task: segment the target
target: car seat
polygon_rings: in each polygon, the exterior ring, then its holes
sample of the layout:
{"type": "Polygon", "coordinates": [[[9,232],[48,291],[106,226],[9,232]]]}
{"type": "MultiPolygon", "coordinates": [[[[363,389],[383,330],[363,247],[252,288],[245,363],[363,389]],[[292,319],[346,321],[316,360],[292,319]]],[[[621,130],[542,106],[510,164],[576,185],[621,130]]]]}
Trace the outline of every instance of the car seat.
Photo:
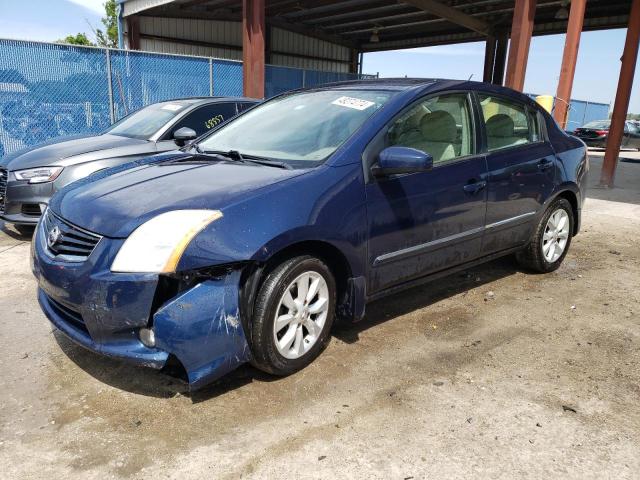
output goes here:
{"type": "Polygon", "coordinates": [[[456,157],[455,145],[457,142],[457,127],[454,117],[449,113],[443,110],[439,110],[424,115],[420,122],[421,140],[412,146],[418,149],[430,154],[433,158],[434,163],[444,161],[456,157]]]}
{"type": "Polygon", "coordinates": [[[496,114],[488,119],[486,122],[486,131],[489,150],[494,150],[516,145],[526,143],[528,139],[515,135],[515,125],[513,120],[509,115],[503,114],[496,114]]]}

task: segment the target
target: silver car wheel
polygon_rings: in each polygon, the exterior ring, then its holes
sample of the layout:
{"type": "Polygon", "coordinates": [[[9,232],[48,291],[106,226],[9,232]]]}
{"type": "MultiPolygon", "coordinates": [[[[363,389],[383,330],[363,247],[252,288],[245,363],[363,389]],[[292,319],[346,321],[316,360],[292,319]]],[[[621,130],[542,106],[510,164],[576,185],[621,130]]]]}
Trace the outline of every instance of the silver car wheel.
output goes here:
{"type": "Polygon", "coordinates": [[[547,222],[542,240],[542,250],[545,260],[550,263],[553,263],[559,259],[565,250],[569,236],[570,222],[568,213],[564,209],[560,208],[552,213],[547,222]]]}
{"type": "Polygon", "coordinates": [[[303,273],[290,283],[280,300],[275,314],[273,332],[275,344],[279,354],[288,359],[296,359],[301,357],[310,350],[320,337],[327,319],[329,303],[329,291],[325,278],[315,271],[308,271],[303,273]]]}

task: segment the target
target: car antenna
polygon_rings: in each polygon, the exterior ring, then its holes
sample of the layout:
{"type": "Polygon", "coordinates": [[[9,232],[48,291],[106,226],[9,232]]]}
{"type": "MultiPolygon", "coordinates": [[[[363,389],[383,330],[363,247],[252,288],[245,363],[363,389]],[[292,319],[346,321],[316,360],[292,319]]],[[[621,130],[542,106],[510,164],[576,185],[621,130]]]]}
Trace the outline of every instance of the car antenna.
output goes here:
{"type": "Polygon", "coordinates": [[[469,76],[468,81],[470,81],[472,79],[473,75],[473,73],[469,76]]]}

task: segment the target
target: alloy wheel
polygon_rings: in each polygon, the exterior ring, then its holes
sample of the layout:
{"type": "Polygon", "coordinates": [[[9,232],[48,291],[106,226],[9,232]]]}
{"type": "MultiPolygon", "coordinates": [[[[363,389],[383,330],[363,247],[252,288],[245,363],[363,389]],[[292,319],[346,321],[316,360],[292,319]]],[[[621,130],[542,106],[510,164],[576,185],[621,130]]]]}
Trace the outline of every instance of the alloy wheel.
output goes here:
{"type": "Polygon", "coordinates": [[[329,290],[326,281],[323,276],[314,271],[308,271],[301,274],[289,284],[279,302],[274,321],[273,333],[276,347],[280,355],[288,359],[296,359],[301,357],[312,348],[320,336],[327,319],[329,303],[329,290]]]}
{"type": "Polygon", "coordinates": [[[545,260],[550,263],[553,263],[561,257],[566,247],[568,241],[570,225],[569,215],[564,209],[560,208],[552,213],[547,222],[542,239],[542,250],[545,260]]]}

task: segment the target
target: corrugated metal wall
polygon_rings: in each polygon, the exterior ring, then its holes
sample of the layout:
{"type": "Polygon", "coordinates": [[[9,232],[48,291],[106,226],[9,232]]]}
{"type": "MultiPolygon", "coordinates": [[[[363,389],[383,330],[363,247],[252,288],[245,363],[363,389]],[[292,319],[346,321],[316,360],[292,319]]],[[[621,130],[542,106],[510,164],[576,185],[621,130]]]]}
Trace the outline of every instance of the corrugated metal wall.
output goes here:
{"type": "MultiPolygon", "coordinates": [[[[241,50],[242,40],[241,24],[237,22],[140,16],[140,50],[167,53],[206,56],[237,60],[241,60],[242,56],[241,50]],[[210,46],[190,44],[188,42],[218,44],[218,46],[210,46]],[[168,39],[181,39],[187,42],[172,42],[168,39]],[[237,48],[225,48],[220,45],[229,45],[237,48]]],[[[350,52],[349,48],[311,37],[273,27],[270,36],[272,54],[268,63],[275,65],[336,72],[349,72],[350,52]]]]}
{"type": "Polygon", "coordinates": [[[214,57],[237,60],[242,60],[241,46],[242,40],[240,24],[236,22],[173,18],[150,17],[140,16],[140,46],[143,51],[214,57]],[[239,49],[221,48],[183,43],[157,39],[151,39],[144,36],[148,36],[183,39],[189,41],[230,45],[237,47],[239,49]]]}
{"type": "Polygon", "coordinates": [[[271,51],[282,53],[272,53],[270,64],[294,67],[337,72],[349,72],[350,49],[346,47],[278,28],[271,28],[271,51]],[[304,57],[320,57],[324,60],[308,58],[304,57]],[[286,53],[297,54],[301,56],[286,55],[286,53]]]}

